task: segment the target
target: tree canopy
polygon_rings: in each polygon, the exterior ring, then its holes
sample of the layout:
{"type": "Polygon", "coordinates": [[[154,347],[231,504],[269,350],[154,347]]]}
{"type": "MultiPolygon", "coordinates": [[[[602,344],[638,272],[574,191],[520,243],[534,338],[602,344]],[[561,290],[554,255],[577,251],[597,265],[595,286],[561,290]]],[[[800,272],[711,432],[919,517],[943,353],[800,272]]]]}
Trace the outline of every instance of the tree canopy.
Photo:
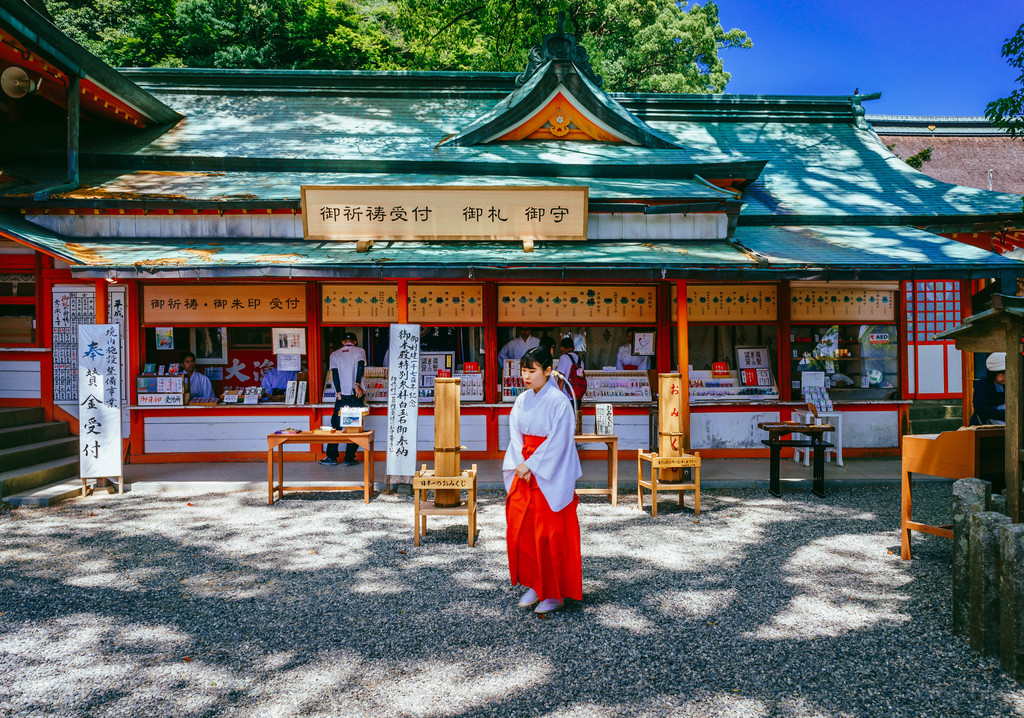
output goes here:
{"type": "Polygon", "coordinates": [[[1021,24],[1014,35],[1006,40],[1002,48],[1002,56],[1007,59],[1008,64],[1019,71],[1016,81],[1018,89],[1014,90],[1006,97],[995,100],[987,105],[985,115],[994,124],[1006,130],[1013,137],[1024,136],[1024,24],[1021,24]]]}
{"type": "Polygon", "coordinates": [[[605,79],[605,89],[613,91],[668,92],[722,92],[730,78],[719,55],[723,49],[752,47],[752,42],[741,29],[723,30],[714,1],[691,6],[681,0],[399,0],[47,0],[47,6],[59,28],[113,66],[215,67],[219,68],[304,69],[519,71],[525,67],[529,50],[545,34],[554,32],[557,12],[567,12],[566,27],[590,53],[594,70],[605,79]]]}

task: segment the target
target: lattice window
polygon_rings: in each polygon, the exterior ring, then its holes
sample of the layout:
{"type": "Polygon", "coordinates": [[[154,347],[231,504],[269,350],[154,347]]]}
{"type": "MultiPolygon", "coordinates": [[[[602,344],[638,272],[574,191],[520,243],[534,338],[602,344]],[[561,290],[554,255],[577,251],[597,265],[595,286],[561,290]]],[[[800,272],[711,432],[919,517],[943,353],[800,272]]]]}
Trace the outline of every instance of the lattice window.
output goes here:
{"type": "Polygon", "coordinates": [[[938,281],[918,280],[906,283],[905,296],[905,308],[907,321],[908,335],[917,342],[934,341],[935,335],[959,325],[961,320],[959,281],[938,281]]]}

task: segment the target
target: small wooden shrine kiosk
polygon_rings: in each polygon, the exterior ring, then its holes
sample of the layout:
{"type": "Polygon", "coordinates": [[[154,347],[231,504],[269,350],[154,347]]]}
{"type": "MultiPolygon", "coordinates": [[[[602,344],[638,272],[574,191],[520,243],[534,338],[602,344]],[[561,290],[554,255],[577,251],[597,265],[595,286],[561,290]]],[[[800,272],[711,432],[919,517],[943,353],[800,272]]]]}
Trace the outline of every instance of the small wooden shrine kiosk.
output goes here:
{"type": "MultiPolygon", "coordinates": [[[[0,406],[33,406],[77,429],[76,329],[79,324],[118,323],[123,327],[124,434],[131,463],[254,461],[266,458],[265,436],[285,427],[314,430],[328,422],[334,399],[324,388],[330,354],[351,331],[368,354],[369,429],[385,434],[389,325],[421,326],[418,461],[431,458],[438,371],[461,377],[460,434],[466,461],[500,459],[508,442],[508,417],[518,388],[500,360],[502,348],[528,329],[534,338],[573,336],[590,382],[582,407],[584,431],[593,426],[595,403],[613,403],[621,457],[634,458],[657,434],[656,373],[686,373],[681,413],[684,446],[707,458],[768,456],[758,423],[785,421],[804,406],[800,377],[816,363],[830,375],[835,410],[843,412],[844,455],[896,457],[911,400],[960,394],[960,353],[933,335],[960,323],[973,281],[992,282],[1011,294],[1024,264],[991,252],[993,235],[1024,224],[1020,196],[941,183],[914,170],[888,151],[865,119],[864,103],[876,97],[609,93],[581,45],[562,28],[540,39],[522,73],[277,71],[158,68],[110,69],[23,2],[0,2],[0,61],[43,80],[38,93],[8,99],[0,129],[0,406]],[[274,333],[305,338],[308,401],[232,403],[238,389],[256,388],[276,362],[274,333]],[[174,363],[190,349],[221,401],[202,404],[151,389],[150,374],[174,363]],[[633,333],[632,360],[617,361],[633,333]]],[[[285,460],[312,460],[304,446],[290,443],[285,460]]]]}
{"type": "Polygon", "coordinates": [[[953,339],[958,350],[973,352],[1006,352],[1005,383],[1006,417],[1005,451],[1006,513],[1016,523],[1020,523],[1022,518],[1021,495],[1022,466],[1024,443],[1024,412],[1022,352],[1024,339],[1024,297],[995,294],[993,298],[993,308],[966,318],[963,325],[939,335],[940,339],[953,339]]]}

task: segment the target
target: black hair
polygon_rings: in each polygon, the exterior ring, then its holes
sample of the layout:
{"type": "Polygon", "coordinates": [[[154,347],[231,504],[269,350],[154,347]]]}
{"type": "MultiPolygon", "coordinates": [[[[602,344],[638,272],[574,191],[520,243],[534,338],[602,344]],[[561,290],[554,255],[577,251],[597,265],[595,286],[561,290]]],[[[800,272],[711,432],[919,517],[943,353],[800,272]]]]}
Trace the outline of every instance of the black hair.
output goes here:
{"type": "Polygon", "coordinates": [[[179,362],[183,363],[187,357],[191,357],[194,362],[197,360],[195,354],[190,351],[186,351],[181,354],[179,358],[179,362]]]}
{"type": "Polygon", "coordinates": [[[553,348],[555,345],[555,340],[549,335],[544,335],[539,341],[540,346],[549,347],[553,348]]]}
{"type": "Polygon", "coordinates": [[[575,350],[575,344],[573,340],[569,337],[565,337],[561,339],[560,345],[562,349],[563,348],[571,350],[575,350]]]}
{"type": "Polygon", "coordinates": [[[521,368],[527,368],[538,367],[542,370],[552,368],[553,360],[551,353],[543,346],[538,346],[531,349],[524,354],[520,361],[521,368]]]}
{"type": "Polygon", "coordinates": [[[354,343],[358,343],[357,337],[355,333],[351,332],[345,332],[342,337],[342,341],[350,341],[354,343]]]}

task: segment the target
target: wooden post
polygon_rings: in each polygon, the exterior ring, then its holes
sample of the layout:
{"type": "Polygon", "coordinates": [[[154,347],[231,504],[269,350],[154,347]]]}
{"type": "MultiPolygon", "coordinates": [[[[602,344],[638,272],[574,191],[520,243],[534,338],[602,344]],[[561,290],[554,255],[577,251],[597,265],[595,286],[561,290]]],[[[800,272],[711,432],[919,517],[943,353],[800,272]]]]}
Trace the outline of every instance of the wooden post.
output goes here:
{"type": "Polygon", "coordinates": [[[402,324],[408,324],[408,281],[405,279],[399,279],[397,283],[397,323],[402,324]]]}
{"type": "Polygon", "coordinates": [[[95,312],[95,324],[107,324],[108,301],[107,282],[103,279],[95,280],[94,302],[95,312]]]}
{"type": "Polygon", "coordinates": [[[1022,383],[1024,376],[1021,353],[1022,347],[1022,321],[1020,317],[1008,316],[1004,319],[1006,360],[1005,373],[1005,419],[1006,423],[1005,446],[1005,477],[1006,513],[1014,523],[1021,523],[1021,450],[1024,446],[1024,402],[1021,397],[1022,383]]]}
{"type": "MultiPolygon", "coordinates": [[[[460,390],[461,380],[457,378],[436,378],[435,383],[434,442],[435,446],[434,463],[434,475],[440,477],[453,477],[461,475],[460,462],[460,390]]],[[[435,493],[434,505],[439,508],[459,507],[460,503],[460,491],[456,489],[437,489],[435,493]]]]}
{"type": "MultiPolygon", "coordinates": [[[[658,376],[658,401],[659,405],[658,424],[659,439],[658,444],[658,454],[660,458],[677,457],[683,453],[683,415],[681,410],[684,391],[681,373],[663,373],[658,376]]],[[[680,468],[663,468],[659,480],[665,482],[677,482],[681,480],[680,468]]]]}
{"type": "Polygon", "coordinates": [[[680,416],[680,430],[683,434],[680,450],[687,452],[690,450],[690,413],[688,385],[689,356],[688,351],[688,323],[687,282],[682,280],[677,280],[676,285],[677,303],[676,308],[678,369],[681,379],[679,412],[680,416]]]}

